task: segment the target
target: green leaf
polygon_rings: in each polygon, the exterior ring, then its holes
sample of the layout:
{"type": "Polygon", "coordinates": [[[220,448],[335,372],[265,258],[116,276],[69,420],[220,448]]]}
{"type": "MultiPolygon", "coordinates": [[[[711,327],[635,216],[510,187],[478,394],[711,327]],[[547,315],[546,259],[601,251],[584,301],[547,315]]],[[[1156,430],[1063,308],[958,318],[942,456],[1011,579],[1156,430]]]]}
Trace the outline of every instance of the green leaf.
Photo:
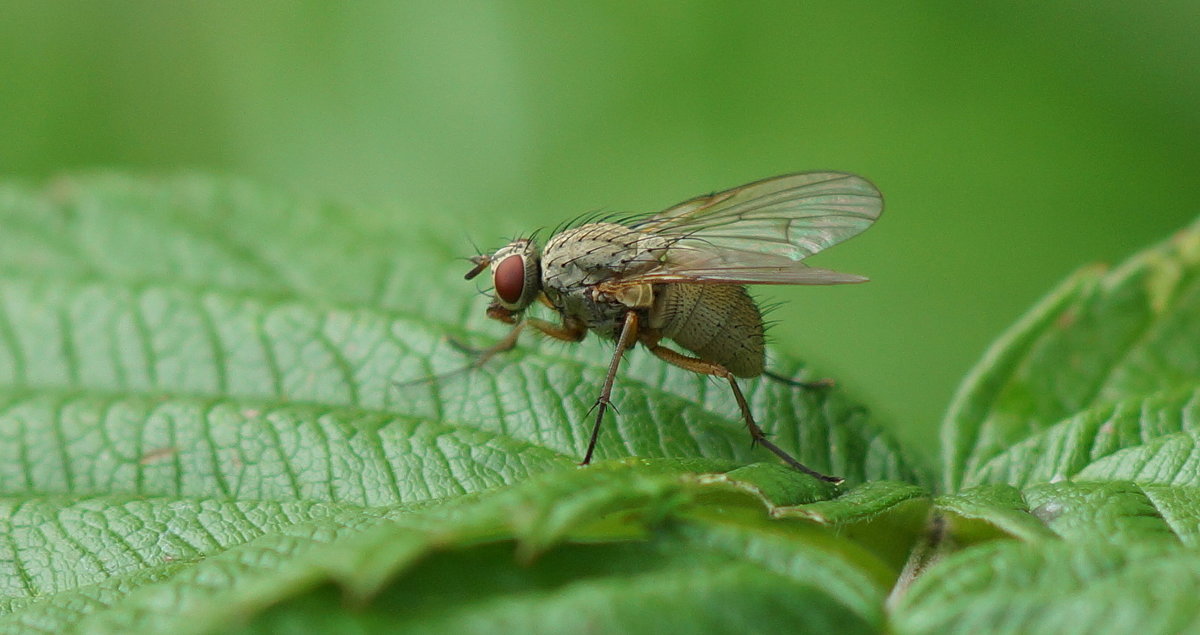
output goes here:
{"type": "Polygon", "coordinates": [[[1177,633],[1194,631],[1200,622],[1200,606],[1194,601],[1200,584],[1200,552],[1156,542],[1138,545],[1117,545],[1101,542],[1024,543],[1001,540],[955,554],[926,572],[897,602],[891,615],[897,633],[1132,633],[1177,633]]]}
{"type": "MultiPolygon", "coordinates": [[[[842,391],[803,391],[769,380],[743,383],[751,408],[774,441],[814,467],[865,485],[844,492],[776,464],[769,452],[752,448],[728,388],[638,352],[627,356],[613,394],[620,413],[607,420],[592,468],[576,468],[591,428],[588,416],[607,366],[612,344],[594,340],[569,348],[531,338],[481,370],[424,381],[469,363],[446,336],[489,344],[505,332],[484,316],[485,302],[453,266],[458,232],[427,222],[383,227],[368,214],[296,200],[237,181],[189,175],[154,181],[102,174],[60,179],[45,187],[0,186],[0,494],[0,534],[6,536],[0,631],[187,633],[288,624],[426,629],[511,624],[645,626],[671,608],[680,628],[750,628],[776,620],[828,629],[836,624],[870,633],[883,627],[882,599],[929,506],[918,477],[889,438],[842,391]]],[[[775,360],[776,370],[803,377],[796,362],[775,360]]]]}
{"type": "Polygon", "coordinates": [[[1200,323],[1193,318],[1200,306],[1200,226],[1193,226],[1104,275],[1096,267],[1083,270],[1046,298],[990,349],[959,391],[943,425],[944,455],[943,484],[950,492],[965,484],[988,482],[1026,483],[1044,476],[1047,469],[1072,469],[1096,447],[1110,449],[1109,431],[1102,424],[1093,436],[1070,436],[1091,425],[1085,421],[1065,422],[1073,417],[1095,421],[1107,416],[1115,403],[1200,388],[1200,323]],[[1023,447],[1023,455],[1007,461],[1003,456],[1013,446],[1040,434],[1044,445],[1023,447]],[[1041,459],[1049,454],[1061,464],[1049,465],[1041,459]],[[1061,433],[1048,433],[1057,426],[1061,426],[1061,433]]]}
{"type": "Polygon", "coordinates": [[[1024,495],[1018,489],[1004,485],[993,485],[966,490],[957,494],[940,497],[935,501],[938,512],[948,519],[945,532],[958,543],[963,545],[990,540],[1005,536],[1014,536],[1030,542],[1051,538],[1056,535],[1032,512],[1024,495]]]}
{"type": "Polygon", "coordinates": [[[345,611],[336,589],[323,587],[265,611],[238,633],[271,633],[285,631],[347,632],[490,633],[497,631],[530,633],[613,632],[649,633],[663,628],[686,632],[774,633],[782,626],[802,632],[877,633],[881,629],[813,586],[766,570],[738,558],[705,553],[694,549],[662,551],[639,544],[598,547],[572,547],[530,569],[513,571],[502,548],[476,548],[460,555],[434,558],[363,610],[345,611]],[[570,569],[570,583],[546,571],[570,569]]]}
{"type": "Polygon", "coordinates": [[[1110,273],[1088,267],[1066,281],[993,345],[956,395],[943,427],[944,457],[943,486],[956,494],[935,499],[935,522],[924,545],[915,550],[892,597],[892,625],[901,633],[956,632],[1115,632],[1170,633],[1194,630],[1200,618],[1191,599],[1200,587],[1200,564],[1195,553],[1200,525],[1200,484],[1196,476],[1200,359],[1200,230],[1199,224],[1136,256],[1110,273]]]}
{"type": "Polygon", "coordinates": [[[1088,540],[1102,540],[1118,543],[1138,544],[1162,540],[1175,543],[1176,538],[1166,520],[1158,513],[1152,500],[1136,484],[1119,482],[1101,483],[1075,483],[1063,482],[1044,484],[1030,488],[1025,493],[1033,514],[1040,519],[1055,532],[1069,539],[1088,540]]]}
{"type": "MultiPolygon", "coordinates": [[[[1157,393],[1147,397],[1129,399],[1089,409],[1049,427],[1010,447],[982,465],[972,474],[969,482],[1004,482],[1021,485],[1086,476],[1090,480],[1144,480],[1138,475],[1129,472],[1131,458],[1143,455],[1172,438],[1186,437],[1193,432],[1200,410],[1200,389],[1180,392],[1157,393]]],[[[1173,454],[1160,455],[1161,462],[1141,465],[1152,470],[1164,469],[1156,475],[1146,474],[1146,480],[1177,482],[1183,486],[1191,476],[1190,472],[1173,471],[1171,478],[1166,475],[1173,454]]]]}
{"type": "Polygon", "coordinates": [[[551,451],[471,428],[352,408],[184,397],[109,397],[94,393],[61,393],[43,390],[0,394],[0,457],[0,494],[17,496],[25,494],[179,496],[234,500],[311,501],[377,506],[434,500],[504,484],[571,462],[551,451]]]}
{"type": "MultiPolygon", "coordinates": [[[[290,505],[276,515],[277,504],[182,504],[174,499],[51,501],[19,518],[30,533],[62,537],[61,556],[45,574],[51,580],[81,569],[92,577],[42,589],[38,598],[11,602],[5,627],[18,631],[35,626],[57,632],[73,626],[83,632],[204,632],[226,628],[276,606],[263,620],[308,620],[314,623],[371,625],[374,620],[410,620],[411,628],[439,628],[470,616],[469,624],[495,611],[571,630],[608,618],[614,605],[625,611],[614,624],[647,624],[662,617],[639,601],[693,607],[676,618],[699,629],[724,620],[791,620],[799,610],[816,623],[882,624],[882,598],[895,571],[859,545],[811,522],[770,520],[760,498],[746,487],[696,478],[692,471],[661,463],[629,462],[546,474],[487,495],[454,499],[423,510],[407,507],[356,509],[349,506],[290,505]],[[343,607],[348,599],[359,610],[317,616],[311,608],[336,601],[343,607]],[[116,549],[125,565],[109,570],[95,569],[103,554],[116,549]],[[710,604],[719,595],[741,598],[740,590],[755,592],[718,610],[710,604]],[[723,504],[711,504],[715,489],[727,492],[723,504]],[[124,527],[140,529],[130,537],[124,527]]],[[[23,553],[40,554],[38,546],[24,546],[23,553]]]]}

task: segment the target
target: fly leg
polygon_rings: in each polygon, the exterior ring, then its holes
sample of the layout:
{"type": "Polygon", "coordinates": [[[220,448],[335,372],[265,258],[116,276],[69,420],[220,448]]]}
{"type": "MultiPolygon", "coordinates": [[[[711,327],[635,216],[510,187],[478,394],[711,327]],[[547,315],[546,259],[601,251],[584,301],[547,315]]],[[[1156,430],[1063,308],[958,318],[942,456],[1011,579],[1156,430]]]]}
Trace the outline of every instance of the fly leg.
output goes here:
{"type": "Polygon", "coordinates": [[[669,363],[690,371],[727,379],[732,389],[753,443],[762,445],[795,469],[821,480],[836,484],[842,483],[844,479],[820,473],[804,465],[769,440],[763,431],[756,423],[732,372],[718,364],[697,358],[684,355],[657,343],[646,344],[654,355],[669,363]]]}
{"type": "Polygon", "coordinates": [[[514,349],[520,334],[525,326],[525,322],[518,322],[503,338],[491,346],[480,349],[471,347],[452,337],[447,338],[448,343],[455,348],[464,353],[475,357],[474,361],[463,367],[448,372],[435,375],[429,375],[417,379],[394,383],[398,388],[434,382],[474,370],[479,368],[496,355],[514,349]]]}
{"type": "Polygon", "coordinates": [[[453,338],[449,338],[449,343],[460,351],[476,357],[472,363],[462,368],[438,375],[396,384],[401,387],[445,378],[480,368],[496,355],[509,351],[515,347],[521,333],[527,325],[552,338],[573,343],[581,341],[586,335],[587,329],[585,324],[574,318],[564,317],[562,325],[535,318],[518,319],[517,315],[500,307],[491,307],[488,311],[488,317],[513,325],[512,329],[500,340],[491,346],[480,349],[471,347],[453,338]]]}
{"type": "Polygon", "coordinates": [[[564,318],[562,325],[535,318],[526,318],[524,322],[535,328],[543,334],[557,340],[573,343],[581,342],[587,334],[587,328],[585,324],[572,318],[564,318]]]}
{"type": "Polygon", "coordinates": [[[475,361],[466,369],[478,368],[496,355],[511,350],[515,347],[520,334],[527,324],[523,321],[515,324],[508,334],[494,344],[485,348],[474,348],[453,337],[446,338],[450,345],[462,352],[476,357],[475,361]]]}
{"type": "MultiPolygon", "coordinates": [[[[519,313],[508,310],[494,302],[487,310],[487,316],[492,319],[514,325],[513,329],[497,343],[484,349],[475,349],[453,338],[449,340],[450,344],[459,350],[478,357],[469,368],[478,368],[497,354],[512,350],[516,344],[522,329],[528,324],[544,334],[558,340],[572,342],[580,342],[586,334],[586,325],[576,319],[564,316],[561,326],[536,318],[521,318],[519,313]]],[[[543,292],[538,297],[538,301],[551,308],[556,308],[543,292]]]]}
{"type": "Polygon", "coordinates": [[[811,381],[799,381],[771,371],[764,371],[763,375],[775,381],[807,390],[820,390],[830,388],[835,385],[835,380],[828,378],[824,378],[811,381]]]}
{"type": "Polygon", "coordinates": [[[581,465],[587,465],[591,461],[604,415],[610,404],[610,397],[616,374],[621,360],[625,352],[636,342],[639,322],[636,312],[628,311],[625,315],[622,329],[608,371],[601,393],[593,407],[597,410],[596,418],[587,449],[581,465]]]}

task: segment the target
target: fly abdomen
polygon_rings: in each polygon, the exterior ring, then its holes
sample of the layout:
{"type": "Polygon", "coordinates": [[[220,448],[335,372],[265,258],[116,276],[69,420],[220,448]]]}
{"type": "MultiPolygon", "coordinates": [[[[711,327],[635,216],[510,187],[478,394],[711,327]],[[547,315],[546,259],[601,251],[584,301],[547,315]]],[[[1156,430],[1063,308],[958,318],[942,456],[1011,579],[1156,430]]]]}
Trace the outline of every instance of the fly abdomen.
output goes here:
{"type": "Polygon", "coordinates": [[[658,286],[649,318],[651,326],[659,329],[664,337],[671,339],[702,359],[720,364],[739,377],[751,377],[760,375],[764,369],[763,325],[760,311],[743,286],[673,283],[658,286]]]}

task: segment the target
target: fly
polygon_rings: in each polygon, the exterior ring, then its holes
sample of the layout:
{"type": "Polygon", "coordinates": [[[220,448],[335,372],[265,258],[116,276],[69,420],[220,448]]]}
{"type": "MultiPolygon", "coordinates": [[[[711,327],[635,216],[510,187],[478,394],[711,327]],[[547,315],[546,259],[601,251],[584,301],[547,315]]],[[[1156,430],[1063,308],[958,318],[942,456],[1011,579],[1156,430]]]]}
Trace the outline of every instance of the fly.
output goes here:
{"type": "Polygon", "coordinates": [[[779,176],[689,200],[658,213],[618,222],[591,222],[552,235],[543,250],[529,237],[516,240],[492,253],[473,257],[474,268],[464,277],[471,279],[490,267],[495,294],[486,314],[514,328],[496,345],[478,352],[477,366],[496,354],[514,347],[522,330],[529,326],[554,339],[579,343],[590,330],[617,343],[603,385],[594,406],[596,416],[582,465],[591,461],[621,359],[638,342],[663,361],[687,370],[728,380],[753,444],[762,445],[795,469],[830,483],[843,480],[812,470],[770,441],[755,421],[736,379],[766,375],[762,312],[744,289],[749,284],[837,284],[866,282],[864,277],[806,266],[803,259],[865,231],[882,213],[882,195],[868,180],[850,173],[810,172],[779,176]],[[552,308],[561,319],[556,323],[524,315],[535,301],[552,308]],[[687,354],[663,345],[665,339],[672,341],[687,354]]]}

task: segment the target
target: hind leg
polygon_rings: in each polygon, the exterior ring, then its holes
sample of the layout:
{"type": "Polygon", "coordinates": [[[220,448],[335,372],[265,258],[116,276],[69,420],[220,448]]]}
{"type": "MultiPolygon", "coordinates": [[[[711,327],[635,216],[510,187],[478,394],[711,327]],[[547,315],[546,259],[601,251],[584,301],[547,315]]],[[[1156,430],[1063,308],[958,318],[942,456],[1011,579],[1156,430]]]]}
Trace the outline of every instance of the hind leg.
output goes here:
{"type": "Polygon", "coordinates": [[[728,380],[753,443],[765,447],[795,469],[818,479],[835,484],[841,483],[844,479],[823,474],[804,465],[769,440],[763,431],[756,423],[733,373],[721,365],[694,357],[684,355],[664,346],[655,343],[647,345],[652,353],[664,361],[689,371],[722,378],[728,380]]]}

